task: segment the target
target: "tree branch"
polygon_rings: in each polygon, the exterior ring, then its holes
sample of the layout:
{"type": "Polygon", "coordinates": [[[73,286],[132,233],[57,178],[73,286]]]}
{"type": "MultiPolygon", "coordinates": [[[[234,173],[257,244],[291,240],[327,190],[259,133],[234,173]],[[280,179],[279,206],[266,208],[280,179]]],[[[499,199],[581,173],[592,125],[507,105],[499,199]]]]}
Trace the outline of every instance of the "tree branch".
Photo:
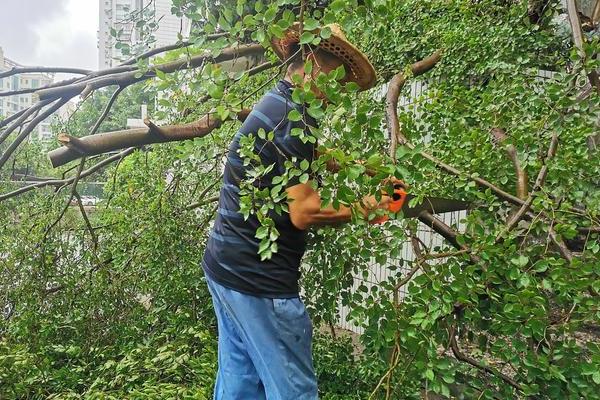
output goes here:
{"type": "Polygon", "coordinates": [[[59,87],[67,85],[82,80],[80,76],[79,78],[72,78],[49,84],[48,85],[36,88],[31,88],[14,91],[0,92],[0,97],[4,97],[25,94],[34,93],[41,90],[59,87]]]}
{"type": "Polygon", "coordinates": [[[496,238],[496,243],[503,236],[515,227],[517,224],[529,210],[535,196],[544,183],[548,172],[548,164],[555,155],[558,144],[558,133],[553,133],[550,144],[545,158],[543,161],[543,165],[539,172],[533,187],[532,191],[525,202],[509,221],[504,229],[496,238]]]}
{"type": "MultiPolygon", "coordinates": [[[[138,128],[109,132],[101,133],[84,137],[79,139],[83,147],[83,154],[79,151],[66,146],[59,148],[49,152],[48,156],[53,167],[57,167],[63,165],[84,155],[87,156],[115,151],[127,147],[137,147],[148,144],[161,143],[186,140],[205,136],[210,133],[215,129],[221,126],[223,122],[213,114],[209,114],[192,123],[177,125],[169,125],[160,127],[160,135],[154,134],[151,128],[138,128]]],[[[239,113],[240,119],[247,115],[247,109],[239,113]]]]}
{"type": "MultiPolygon", "coordinates": [[[[0,167],[1,169],[6,162],[21,143],[33,130],[38,124],[47,118],[66,103],[69,100],[65,98],[60,98],[51,106],[42,113],[40,114],[29,123],[26,128],[22,130],[20,134],[17,137],[0,157],[0,167]]],[[[23,117],[24,113],[21,117],[23,117]]]]}
{"type": "MultiPolygon", "coordinates": [[[[0,202],[27,192],[32,190],[49,186],[62,187],[60,186],[68,185],[74,182],[74,178],[67,178],[65,179],[60,179],[44,181],[26,186],[5,194],[0,195],[0,202]]],[[[137,148],[129,148],[104,160],[81,172],[81,178],[87,177],[115,161],[120,160],[133,152],[137,148]]]]}
{"type": "Polygon", "coordinates": [[[76,189],[73,194],[77,201],[79,209],[84,220],[86,227],[89,232],[92,239],[93,245],[94,255],[98,247],[98,238],[90,222],[82,202],[81,197],[76,189]]]}
{"type": "Polygon", "coordinates": [[[207,61],[211,61],[215,63],[219,63],[240,57],[263,54],[264,48],[259,44],[247,44],[232,48],[225,48],[218,56],[214,57],[209,53],[205,53],[188,58],[184,58],[167,63],[150,66],[146,72],[139,71],[136,67],[126,66],[113,68],[111,72],[105,71],[100,71],[101,76],[95,77],[91,79],[55,88],[41,90],[36,92],[40,99],[54,98],[65,96],[73,97],[80,94],[85,90],[86,92],[115,84],[124,87],[140,81],[155,77],[157,71],[165,73],[170,73],[185,69],[195,68],[203,64],[207,61]]]}
{"type": "MultiPolygon", "coordinates": [[[[136,63],[137,61],[149,58],[155,55],[166,52],[172,50],[188,47],[195,44],[194,42],[190,41],[181,41],[181,42],[152,49],[151,49],[120,64],[120,66],[132,65],[136,63]]],[[[205,40],[214,40],[219,38],[228,36],[230,32],[220,32],[212,34],[206,36],[205,40]]]]}
{"type": "Polygon", "coordinates": [[[0,144],[4,142],[10,135],[15,129],[24,124],[24,123],[28,117],[34,114],[44,107],[52,102],[51,100],[44,101],[38,102],[26,109],[22,110],[23,111],[14,115],[19,115],[14,122],[9,126],[5,130],[0,136],[0,144]]]}
{"type": "Polygon", "coordinates": [[[510,385],[517,390],[522,391],[520,384],[510,377],[495,369],[489,366],[481,364],[474,359],[461,352],[456,339],[455,330],[455,326],[454,324],[450,326],[449,336],[450,346],[455,357],[460,361],[465,362],[478,369],[484,371],[501,379],[510,385]]]}
{"type": "MultiPolygon", "coordinates": [[[[506,152],[513,164],[517,177],[516,193],[518,198],[525,199],[528,194],[528,179],[526,171],[521,167],[516,148],[514,145],[511,144],[506,147],[506,152]]],[[[492,136],[492,141],[494,145],[499,145],[507,139],[508,137],[503,129],[497,128],[493,128],[490,132],[492,136]]]]}
{"type": "MultiPolygon", "coordinates": [[[[584,40],[575,0],[566,0],[568,17],[571,26],[573,41],[575,46],[578,50],[584,64],[586,60],[586,54],[584,48],[584,40]]],[[[600,78],[597,71],[593,70],[586,72],[591,86],[596,88],[596,92],[600,95],[600,78]]]]}
{"type": "MultiPolygon", "coordinates": [[[[404,72],[398,73],[390,80],[386,97],[386,114],[389,136],[391,142],[389,151],[391,159],[395,159],[396,150],[398,143],[407,144],[407,139],[401,132],[398,119],[397,109],[400,92],[406,80],[404,72]]],[[[420,75],[432,69],[441,59],[441,51],[436,51],[430,56],[422,60],[412,64],[410,68],[414,76],[420,75]]]]}
{"type": "Polygon", "coordinates": [[[29,67],[14,67],[9,70],[0,73],[0,79],[8,77],[19,74],[28,73],[66,73],[86,75],[93,71],[78,68],[62,67],[47,67],[41,66],[33,67],[29,67]]]}

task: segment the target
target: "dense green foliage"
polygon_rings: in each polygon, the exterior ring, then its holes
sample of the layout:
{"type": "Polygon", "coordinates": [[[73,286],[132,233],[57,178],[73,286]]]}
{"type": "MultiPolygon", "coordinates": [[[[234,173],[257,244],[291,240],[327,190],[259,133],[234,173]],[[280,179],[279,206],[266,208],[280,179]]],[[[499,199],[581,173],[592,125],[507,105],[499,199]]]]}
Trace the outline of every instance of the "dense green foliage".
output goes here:
{"type": "MultiPolygon", "coordinates": [[[[411,193],[469,200],[473,207],[457,228],[464,251],[433,261],[427,255],[454,251],[449,244],[430,249],[415,245],[424,255],[414,260],[400,260],[403,243],[415,235],[418,222],[413,219],[372,226],[357,215],[353,224],[340,227],[312,229],[302,282],[304,297],[316,324],[335,324],[341,303],[349,308],[352,321],[364,328],[362,357],[354,357],[350,342],[319,336],[315,343],[315,360],[323,399],[366,399],[374,391],[374,398],[420,398],[423,391],[456,398],[507,399],[534,397],[542,399],[593,398],[600,392],[599,297],[600,255],[599,234],[586,234],[579,228],[600,225],[600,153],[588,144],[598,130],[600,96],[594,92],[582,97],[587,71],[600,67],[598,35],[588,37],[585,64],[570,43],[570,32],[559,17],[559,3],[551,1],[538,25],[528,22],[526,1],[435,0],[379,1],[336,0],[331,2],[306,2],[303,42],[316,44],[329,33],[312,34],[312,28],[337,21],[374,63],[381,85],[413,63],[440,49],[443,59],[426,76],[410,77],[401,95],[409,97],[409,83],[420,79],[428,89],[400,110],[401,128],[416,149],[400,146],[393,161],[388,155],[385,106],[381,87],[359,94],[354,86],[335,82],[342,70],[317,80],[330,99],[328,105],[314,98],[305,86],[295,89],[294,97],[309,104],[308,113],[322,121],[313,133],[325,154],[312,164],[289,162],[285,175],[274,178],[271,191],[244,186],[243,212],[257,214],[263,224],[256,236],[263,239],[262,258],[277,250],[277,236],[270,214],[286,211],[284,184],[296,174],[302,182],[321,174],[320,192],[324,203],[350,204],[370,193],[379,193],[381,179],[393,174],[411,184],[411,193]],[[548,161],[548,177],[533,199],[532,215],[505,233],[506,221],[516,208],[474,183],[478,176],[514,195],[517,174],[505,151],[512,144],[533,188],[554,134],[558,136],[557,156],[548,161]],[[390,276],[372,287],[355,281],[375,265],[388,267],[390,276]],[[450,175],[422,156],[423,150],[462,170],[459,176],[450,175]],[[509,138],[494,147],[489,132],[495,127],[504,130],[509,138]],[[325,162],[332,157],[342,166],[338,173],[325,173],[325,162]],[[397,288],[410,269],[418,270],[413,279],[397,288]],[[566,254],[556,245],[566,242],[573,249],[566,254]],[[538,70],[549,71],[543,79],[538,70]]],[[[73,207],[58,221],[70,189],[33,191],[0,203],[0,347],[0,398],[210,398],[216,363],[214,316],[199,264],[214,211],[223,155],[238,125],[230,122],[204,138],[141,149],[104,171],[105,199],[89,216],[92,230],[73,207]]],[[[159,76],[123,99],[143,97],[156,105],[152,117],[171,122],[193,121],[213,108],[223,117],[253,104],[282,72],[276,68],[251,77],[208,64],[200,68],[159,76]]],[[[197,21],[193,46],[167,53],[162,61],[207,50],[218,54],[224,47],[241,42],[258,41],[267,47],[271,35],[279,35],[297,19],[300,1],[205,1],[173,0],[173,11],[197,21]],[[219,29],[230,31],[231,36],[205,42],[204,35],[219,29]]],[[[102,92],[61,128],[78,137],[90,128],[108,94],[102,92]]],[[[241,151],[254,166],[253,179],[268,173],[269,167],[256,162],[255,144],[270,140],[269,132],[262,132],[246,140],[241,151]]],[[[37,171],[51,171],[47,163],[32,147],[24,154],[37,171]]],[[[131,104],[127,100],[115,106],[115,115],[129,115],[131,104]]],[[[101,130],[119,129],[118,118],[107,122],[101,130]]],[[[3,194],[13,188],[12,183],[0,183],[3,194]]]]}

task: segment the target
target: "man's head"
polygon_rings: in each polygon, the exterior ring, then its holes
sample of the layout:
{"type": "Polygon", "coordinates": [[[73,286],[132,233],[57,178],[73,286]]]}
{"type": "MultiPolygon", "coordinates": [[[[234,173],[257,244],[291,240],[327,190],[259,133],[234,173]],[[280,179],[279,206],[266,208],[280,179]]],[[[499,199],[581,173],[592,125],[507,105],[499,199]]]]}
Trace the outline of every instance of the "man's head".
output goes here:
{"type": "MultiPolygon", "coordinates": [[[[328,74],[345,63],[339,58],[323,49],[318,47],[310,49],[305,49],[304,59],[299,45],[295,45],[292,50],[294,55],[291,59],[287,69],[286,78],[290,81],[292,81],[292,76],[298,75],[302,78],[303,82],[313,81],[321,73],[328,74]],[[310,61],[312,64],[312,70],[310,74],[305,74],[305,64],[310,61]]],[[[313,83],[312,88],[315,95],[319,98],[323,98],[323,95],[313,83]]]]}

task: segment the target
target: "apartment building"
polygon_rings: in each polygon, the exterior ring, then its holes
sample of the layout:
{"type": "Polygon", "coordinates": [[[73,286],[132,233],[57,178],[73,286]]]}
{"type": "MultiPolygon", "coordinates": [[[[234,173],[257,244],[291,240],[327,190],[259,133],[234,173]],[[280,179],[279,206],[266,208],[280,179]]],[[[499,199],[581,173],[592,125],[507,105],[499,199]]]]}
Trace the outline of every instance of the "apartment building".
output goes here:
{"type": "MultiPolygon", "coordinates": [[[[54,75],[46,73],[25,73],[4,78],[0,78],[0,92],[17,91],[27,89],[37,88],[48,85],[54,81],[54,75]]],[[[30,93],[0,97],[0,118],[5,118],[31,106],[38,101],[37,95],[30,93]]],[[[52,140],[52,134],[50,128],[50,118],[37,125],[39,126],[30,134],[30,140],[38,139],[44,141],[52,140]]],[[[0,71],[4,71],[23,66],[6,57],[0,46],[0,71]]]]}
{"type": "Polygon", "coordinates": [[[109,68],[118,64],[121,59],[125,58],[120,49],[115,48],[116,40],[111,34],[111,28],[120,33],[119,40],[130,44],[139,41],[139,31],[131,20],[132,13],[138,13],[144,10],[153,14],[152,20],[158,23],[157,29],[153,33],[155,40],[150,47],[158,47],[177,42],[179,32],[184,36],[188,36],[190,29],[190,21],[186,18],[181,18],[171,14],[171,0],[99,0],[99,26],[98,35],[99,69],[109,68]]]}

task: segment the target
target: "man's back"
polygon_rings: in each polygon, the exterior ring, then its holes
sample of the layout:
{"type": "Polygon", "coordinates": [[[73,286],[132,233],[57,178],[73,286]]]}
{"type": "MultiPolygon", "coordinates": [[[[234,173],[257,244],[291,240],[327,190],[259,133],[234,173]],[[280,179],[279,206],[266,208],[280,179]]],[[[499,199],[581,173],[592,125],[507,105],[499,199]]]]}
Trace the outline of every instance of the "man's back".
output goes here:
{"type": "MultiPolygon", "coordinates": [[[[206,272],[212,279],[225,286],[248,294],[276,298],[294,297],[298,295],[299,264],[306,247],[305,232],[294,227],[287,213],[278,214],[272,211],[270,215],[279,233],[277,252],[273,254],[270,260],[261,261],[258,252],[260,240],[254,236],[260,224],[256,216],[250,215],[246,221],[240,212],[240,186],[252,164],[244,165],[244,159],[239,153],[240,141],[244,136],[253,135],[255,139],[254,151],[259,157],[263,166],[274,165],[271,171],[260,179],[251,183],[258,188],[272,188],[272,178],[285,173],[284,161],[296,158],[295,165],[304,160],[312,161],[315,147],[310,143],[303,143],[298,136],[291,136],[292,128],[303,128],[306,134],[311,134],[302,122],[289,121],[287,117],[289,111],[295,108],[301,111],[300,107],[291,100],[291,84],[286,81],[280,81],[255,106],[234,138],[229,148],[220,197],[217,217],[207,245],[203,261],[203,266],[206,272]],[[275,133],[272,141],[258,138],[259,129],[275,133]]],[[[296,185],[298,181],[297,177],[290,180],[286,186],[296,185]]]]}

